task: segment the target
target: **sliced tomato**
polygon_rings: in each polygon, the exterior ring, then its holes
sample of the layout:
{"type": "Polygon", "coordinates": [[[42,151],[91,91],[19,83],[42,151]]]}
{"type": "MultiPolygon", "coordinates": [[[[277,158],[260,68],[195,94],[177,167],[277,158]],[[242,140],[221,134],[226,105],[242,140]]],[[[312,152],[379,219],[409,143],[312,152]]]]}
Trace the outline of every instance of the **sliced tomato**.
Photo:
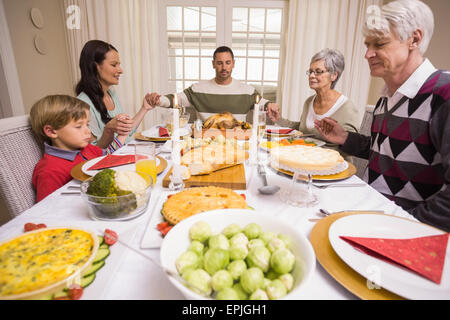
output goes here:
{"type": "Polygon", "coordinates": [[[44,228],[48,227],[44,224],[27,223],[24,226],[24,231],[27,232],[43,228],[44,228]]]}
{"type": "Polygon", "coordinates": [[[118,236],[116,232],[112,230],[108,229],[105,229],[104,234],[104,239],[106,244],[110,246],[116,243],[118,239],[118,236]]]}
{"type": "Polygon", "coordinates": [[[163,234],[163,236],[167,235],[167,233],[174,227],[170,225],[165,228],[159,231],[163,234]]]}
{"type": "Polygon", "coordinates": [[[82,297],[83,293],[83,289],[80,285],[76,284],[74,284],[70,286],[68,290],[68,295],[71,300],[78,300],[82,297]]]}
{"type": "Polygon", "coordinates": [[[26,223],[24,226],[24,231],[27,232],[34,230],[35,230],[37,225],[33,223],[26,223]]]}
{"type": "Polygon", "coordinates": [[[246,195],[244,194],[240,194],[244,199],[245,201],[246,199],[246,195]]]}
{"type": "Polygon", "coordinates": [[[169,226],[169,223],[167,222],[162,222],[157,225],[157,230],[161,231],[163,229],[169,226]]]}

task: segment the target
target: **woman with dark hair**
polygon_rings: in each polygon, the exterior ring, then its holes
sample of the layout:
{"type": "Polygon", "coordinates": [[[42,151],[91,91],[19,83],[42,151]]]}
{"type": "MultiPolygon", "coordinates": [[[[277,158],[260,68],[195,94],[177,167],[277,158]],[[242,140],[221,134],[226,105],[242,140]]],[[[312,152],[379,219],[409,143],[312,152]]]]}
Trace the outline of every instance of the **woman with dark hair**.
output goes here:
{"type": "Polygon", "coordinates": [[[91,40],[86,43],[81,52],[79,64],[81,72],[81,78],[76,87],[76,91],[78,98],[89,104],[91,116],[90,127],[93,137],[92,143],[111,152],[129,141],[132,135],[143,119],[146,113],[152,108],[147,101],[148,93],[144,99],[142,106],[136,115],[132,118],[128,115],[123,113],[122,107],[115,93],[110,87],[119,83],[119,78],[123,71],[120,65],[120,60],[118,52],[112,45],[100,40],[91,40]]]}

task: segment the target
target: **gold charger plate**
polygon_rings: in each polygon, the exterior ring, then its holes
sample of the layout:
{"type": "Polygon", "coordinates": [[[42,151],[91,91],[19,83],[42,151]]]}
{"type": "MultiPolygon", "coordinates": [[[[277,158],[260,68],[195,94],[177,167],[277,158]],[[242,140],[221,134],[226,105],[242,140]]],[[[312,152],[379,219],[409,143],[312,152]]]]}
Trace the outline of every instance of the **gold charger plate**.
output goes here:
{"type": "MultiPolygon", "coordinates": [[[[357,170],[355,166],[352,163],[348,162],[348,168],[345,170],[339,173],[330,175],[313,175],[312,178],[314,180],[326,181],[343,180],[348,178],[355,174],[356,174],[357,170]]],[[[293,172],[282,169],[275,167],[271,164],[272,168],[284,174],[291,176],[293,176],[293,172]]]]}
{"type": "MultiPolygon", "coordinates": [[[[82,171],[82,167],[88,160],[87,160],[80,163],[73,167],[70,173],[71,173],[72,178],[73,178],[80,181],[84,181],[92,177],[86,174],[82,171]]],[[[159,174],[165,170],[166,169],[168,164],[166,159],[163,158],[159,156],[156,157],[161,161],[157,167],[157,174],[159,174]]]]}
{"type": "Polygon", "coordinates": [[[366,300],[404,300],[404,298],[384,289],[369,289],[367,285],[367,279],[362,276],[345,263],[335,252],[329,240],[328,233],[331,226],[335,221],[345,216],[360,214],[382,214],[370,211],[364,212],[359,211],[357,212],[347,211],[349,212],[337,213],[319,220],[313,228],[310,234],[310,241],[314,249],[317,259],[324,269],[339,283],[348,290],[360,298],[366,300]]]}
{"type": "Polygon", "coordinates": [[[149,141],[161,142],[170,140],[172,138],[168,137],[163,137],[157,138],[159,137],[152,138],[143,136],[142,133],[136,133],[134,137],[136,140],[149,141]]]}

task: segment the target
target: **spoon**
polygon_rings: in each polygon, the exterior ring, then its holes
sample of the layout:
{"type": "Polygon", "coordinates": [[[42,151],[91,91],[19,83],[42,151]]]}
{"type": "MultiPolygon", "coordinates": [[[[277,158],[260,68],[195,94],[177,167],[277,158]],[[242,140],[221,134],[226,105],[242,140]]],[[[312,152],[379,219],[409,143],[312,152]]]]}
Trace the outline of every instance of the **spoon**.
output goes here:
{"type": "Polygon", "coordinates": [[[258,191],[263,194],[270,195],[275,193],[279,191],[280,189],[280,187],[276,185],[268,185],[267,179],[266,177],[266,173],[263,166],[259,165],[258,166],[258,174],[262,177],[263,183],[264,184],[262,187],[258,188],[258,191]]]}

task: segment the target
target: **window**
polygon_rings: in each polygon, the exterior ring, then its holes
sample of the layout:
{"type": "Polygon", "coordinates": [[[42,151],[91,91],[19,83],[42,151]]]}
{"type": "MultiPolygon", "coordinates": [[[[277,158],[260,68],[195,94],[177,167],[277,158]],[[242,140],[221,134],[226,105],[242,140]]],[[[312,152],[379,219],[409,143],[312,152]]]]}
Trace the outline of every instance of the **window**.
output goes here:
{"type": "Polygon", "coordinates": [[[186,1],[167,0],[162,2],[161,15],[165,22],[161,37],[162,44],[167,40],[166,50],[161,50],[162,59],[169,63],[161,65],[162,83],[167,83],[167,92],[179,92],[196,82],[213,78],[215,74],[212,65],[212,55],[217,46],[226,45],[232,48],[235,55],[236,64],[232,76],[237,79],[254,86],[262,93],[265,98],[276,101],[276,93],[279,83],[283,46],[282,42],[286,16],[287,1],[281,1],[249,0],[245,1],[221,0],[186,1]]]}

